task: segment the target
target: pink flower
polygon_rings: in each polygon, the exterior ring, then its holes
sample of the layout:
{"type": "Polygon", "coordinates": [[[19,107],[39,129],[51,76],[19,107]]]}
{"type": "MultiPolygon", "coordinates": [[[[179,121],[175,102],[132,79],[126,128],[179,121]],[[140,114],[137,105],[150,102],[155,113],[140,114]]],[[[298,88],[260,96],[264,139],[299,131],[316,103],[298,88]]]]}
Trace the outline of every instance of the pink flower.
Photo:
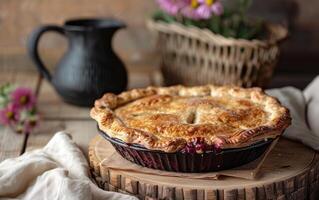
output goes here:
{"type": "Polygon", "coordinates": [[[37,125],[38,119],[38,117],[37,116],[33,116],[31,117],[27,120],[24,122],[24,133],[30,133],[38,124],[37,125]]]}
{"type": "Polygon", "coordinates": [[[223,12],[223,5],[221,4],[219,0],[190,0],[189,5],[181,9],[181,13],[182,13],[184,17],[190,18],[196,20],[204,19],[208,19],[212,17],[214,13],[214,15],[221,15],[223,12]]]}
{"type": "Polygon", "coordinates": [[[0,87],[0,90],[6,90],[7,92],[1,94],[4,100],[1,101],[0,118],[0,124],[5,125],[11,128],[18,133],[30,133],[37,125],[39,119],[37,114],[35,105],[36,103],[36,98],[31,89],[26,88],[22,87],[14,89],[15,88],[11,85],[7,86],[0,87]]]}
{"type": "Polygon", "coordinates": [[[36,98],[31,89],[22,87],[20,87],[16,89],[11,93],[11,97],[14,105],[15,104],[17,107],[21,108],[25,108],[30,109],[34,107],[36,102],[36,98]]]}
{"type": "Polygon", "coordinates": [[[162,10],[169,14],[173,16],[176,16],[183,7],[187,6],[189,0],[157,0],[157,2],[162,10]]]}
{"type": "Polygon", "coordinates": [[[221,15],[223,12],[223,6],[220,2],[220,0],[157,0],[157,2],[162,10],[169,14],[169,15],[176,16],[179,14],[187,18],[194,19],[192,20],[209,19],[213,14],[216,15],[221,15]]]}
{"type": "Polygon", "coordinates": [[[211,7],[210,7],[207,5],[205,4],[203,4],[199,6],[196,10],[196,12],[201,19],[209,19],[212,15],[212,11],[211,7]]]}
{"type": "Polygon", "coordinates": [[[2,110],[0,110],[0,123],[4,125],[11,125],[12,123],[16,123],[19,119],[19,108],[14,104],[9,104],[7,107],[2,110]]]}
{"type": "Polygon", "coordinates": [[[201,19],[209,19],[213,14],[218,16],[222,14],[223,12],[223,6],[220,1],[216,0],[199,0],[197,1],[201,4],[200,5],[196,10],[201,19]]]}
{"type": "Polygon", "coordinates": [[[197,20],[201,19],[201,17],[197,11],[197,10],[193,8],[190,6],[186,7],[181,10],[182,15],[185,17],[192,19],[197,20]]]}
{"type": "Polygon", "coordinates": [[[223,14],[224,10],[223,5],[222,6],[221,2],[217,1],[219,2],[214,3],[211,8],[213,13],[218,16],[221,16],[219,15],[223,14]]]}

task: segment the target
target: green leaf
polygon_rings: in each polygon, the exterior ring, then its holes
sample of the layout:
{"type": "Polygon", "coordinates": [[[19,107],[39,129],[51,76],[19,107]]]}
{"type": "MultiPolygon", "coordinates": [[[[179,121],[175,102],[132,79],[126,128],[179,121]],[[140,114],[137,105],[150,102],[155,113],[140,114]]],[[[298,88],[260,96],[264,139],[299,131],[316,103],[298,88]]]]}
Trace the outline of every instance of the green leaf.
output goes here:
{"type": "Polygon", "coordinates": [[[162,11],[158,11],[153,14],[153,19],[156,21],[163,21],[169,23],[171,23],[177,20],[172,16],[171,16],[166,13],[162,11]]]}
{"type": "Polygon", "coordinates": [[[220,25],[221,18],[216,16],[217,17],[213,17],[210,21],[209,27],[208,27],[211,31],[215,33],[220,34],[221,30],[220,25]]]}
{"type": "Polygon", "coordinates": [[[247,12],[248,8],[251,6],[252,2],[251,0],[238,0],[239,6],[238,4],[239,8],[239,12],[243,14],[247,12]]]}
{"type": "Polygon", "coordinates": [[[4,96],[0,96],[0,108],[5,108],[8,103],[8,98],[4,96]]]}

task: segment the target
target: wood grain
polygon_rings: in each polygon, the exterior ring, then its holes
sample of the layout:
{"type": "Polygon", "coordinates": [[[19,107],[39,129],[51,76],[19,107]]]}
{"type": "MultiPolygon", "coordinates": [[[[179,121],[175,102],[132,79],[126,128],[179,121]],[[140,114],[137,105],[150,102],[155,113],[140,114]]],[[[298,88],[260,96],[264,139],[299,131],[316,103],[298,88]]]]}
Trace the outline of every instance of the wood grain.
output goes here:
{"type": "Polygon", "coordinates": [[[30,135],[27,142],[27,146],[26,150],[28,151],[39,148],[45,146],[55,133],[59,131],[64,131],[69,134],[70,134],[73,140],[80,148],[85,155],[87,155],[88,147],[88,141],[97,134],[91,130],[96,130],[96,123],[92,120],[86,120],[46,120],[42,122],[34,133],[30,135]]]}
{"type": "MultiPolygon", "coordinates": [[[[26,140],[26,136],[21,134],[18,134],[14,132],[9,128],[3,127],[0,126],[0,161],[1,161],[7,158],[15,157],[19,155],[23,152],[23,144],[24,144],[26,140]]],[[[24,86],[26,87],[35,88],[37,80],[35,74],[27,70],[17,73],[16,71],[9,69],[6,70],[3,70],[3,73],[0,73],[0,85],[2,85],[6,83],[14,83],[18,86],[24,86]]]]}
{"type": "Polygon", "coordinates": [[[111,145],[98,135],[91,142],[89,146],[89,156],[90,164],[96,175],[101,174],[109,174],[100,180],[110,185],[119,191],[124,191],[127,193],[137,196],[142,199],[147,198],[170,199],[217,199],[221,200],[230,199],[234,200],[243,199],[275,199],[279,198],[294,199],[305,199],[309,196],[319,197],[312,193],[317,190],[311,185],[317,185],[318,181],[319,162],[319,155],[315,152],[305,147],[301,144],[290,141],[286,139],[281,139],[273,150],[266,159],[261,169],[262,176],[258,179],[254,180],[249,180],[227,177],[220,180],[202,180],[178,177],[172,177],[146,174],[128,171],[116,170],[110,170],[101,165],[101,161],[110,156],[113,151],[111,145]],[[133,189],[132,185],[137,186],[137,190],[133,189]],[[313,177],[307,180],[306,176],[313,177]]]}
{"type": "Polygon", "coordinates": [[[71,105],[64,103],[63,101],[58,95],[55,91],[53,87],[45,80],[44,80],[41,86],[41,88],[39,94],[38,108],[40,113],[42,114],[44,120],[82,120],[89,119],[89,108],[81,108],[71,105]]]}
{"type": "MultiPolygon", "coordinates": [[[[141,56],[139,52],[144,51],[150,51],[151,42],[150,37],[143,25],[145,18],[149,17],[157,7],[154,0],[137,0],[131,1],[119,0],[115,1],[109,0],[91,0],[93,1],[80,0],[76,1],[72,0],[57,0],[53,1],[47,0],[2,0],[0,6],[0,12],[3,13],[0,17],[2,30],[0,34],[0,44],[3,49],[14,48],[19,48],[23,49],[28,36],[33,29],[40,24],[51,23],[62,23],[66,18],[83,17],[101,17],[110,16],[119,18],[126,21],[129,26],[127,30],[121,34],[121,39],[118,39],[115,44],[118,48],[120,52],[125,52],[130,55],[130,59],[139,59],[141,56]]],[[[301,34],[290,39],[293,44],[298,43],[302,44],[301,48],[292,48],[301,52],[305,50],[310,46],[314,49],[318,49],[316,45],[318,38],[316,33],[318,30],[318,22],[317,20],[318,14],[316,9],[319,4],[317,0],[308,0],[306,4],[301,0],[297,0],[293,1],[289,0],[273,0],[269,1],[255,0],[256,5],[252,10],[256,14],[261,15],[275,21],[287,20],[282,18],[286,15],[290,15],[289,4],[296,2],[299,6],[299,15],[295,22],[299,26],[294,29],[308,28],[304,32],[308,33],[306,45],[301,34]]],[[[63,41],[59,38],[50,38],[43,45],[49,49],[59,47],[63,41]]]]}
{"type": "Polygon", "coordinates": [[[19,155],[21,153],[23,145],[25,139],[25,135],[19,134],[14,133],[13,131],[8,128],[0,127],[0,162],[4,160],[5,159],[15,157],[19,155]]]}
{"type": "Polygon", "coordinates": [[[26,151],[30,151],[36,149],[41,148],[47,144],[48,142],[57,131],[65,130],[65,123],[64,121],[60,121],[57,120],[53,121],[42,121],[40,122],[38,127],[35,130],[29,137],[27,143],[26,151]]]}

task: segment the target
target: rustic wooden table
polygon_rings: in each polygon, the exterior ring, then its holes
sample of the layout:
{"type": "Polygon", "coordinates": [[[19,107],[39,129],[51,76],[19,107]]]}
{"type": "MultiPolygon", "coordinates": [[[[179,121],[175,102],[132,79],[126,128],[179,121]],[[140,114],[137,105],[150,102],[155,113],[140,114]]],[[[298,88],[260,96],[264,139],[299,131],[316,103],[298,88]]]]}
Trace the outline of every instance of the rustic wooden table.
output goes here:
{"type": "MultiPolygon", "coordinates": [[[[77,107],[64,103],[51,86],[46,80],[39,81],[38,74],[33,70],[0,70],[0,85],[10,82],[22,86],[27,86],[34,89],[39,88],[38,101],[38,109],[41,116],[41,120],[37,129],[28,137],[24,135],[15,133],[8,128],[2,127],[0,125],[0,161],[1,161],[7,158],[19,156],[26,151],[42,147],[46,144],[57,131],[64,130],[72,135],[73,139],[80,147],[86,156],[89,142],[96,134],[96,124],[89,116],[89,108],[83,108],[77,107]]],[[[152,83],[148,70],[137,70],[133,72],[130,72],[129,81],[129,88],[139,87],[143,87],[152,83]]]]}

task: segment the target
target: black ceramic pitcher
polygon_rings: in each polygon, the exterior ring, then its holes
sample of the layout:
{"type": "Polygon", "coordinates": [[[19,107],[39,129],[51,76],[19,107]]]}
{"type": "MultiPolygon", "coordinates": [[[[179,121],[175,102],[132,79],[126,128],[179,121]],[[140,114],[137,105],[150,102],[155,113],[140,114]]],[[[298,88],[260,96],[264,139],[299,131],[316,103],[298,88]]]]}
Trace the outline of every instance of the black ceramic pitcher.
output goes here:
{"type": "Polygon", "coordinates": [[[112,38],[114,33],[119,29],[126,26],[121,22],[113,19],[79,19],[66,21],[63,26],[48,25],[40,27],[33,32],[30,38],[28,46],[29,53],[39,72],[49,81],[64,100],[69,103],[81,106],[92,106],[95,99],[99,98],[103,93],[107,92],[118,93],[126,89],[127,83],[127,75],[126,70],[122,62],[112,49],[112,38]],[[38,53],[38,42],[43,33],[49,31],[53,31],[68,37],[68,49],[56,68],[52,76],[41,60],[38,53]]]}

